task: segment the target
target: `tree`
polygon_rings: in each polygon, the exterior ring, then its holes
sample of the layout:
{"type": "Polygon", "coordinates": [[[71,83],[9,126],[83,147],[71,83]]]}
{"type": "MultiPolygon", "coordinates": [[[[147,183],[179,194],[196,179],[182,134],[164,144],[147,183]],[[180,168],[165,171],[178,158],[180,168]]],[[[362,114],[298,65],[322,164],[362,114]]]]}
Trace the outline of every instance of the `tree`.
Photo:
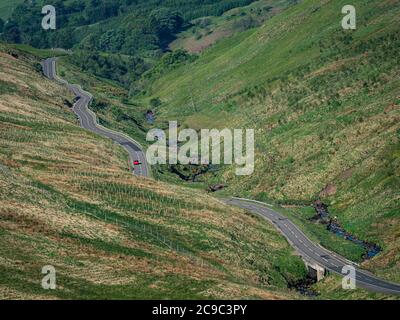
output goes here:
{"type": "Polygon", "coordinates": [[[174,34],[178,32],[181,28],[184,22],[182,16],[178,12],[171,10],[167,8],[162,7],[151,11],[149,18],[149,26],[151,31],[157,35],[159,39],[159,43],[163,46],[170,41],[174,34]]]}
{"type": "Polygon", "coordinates": [[[17,23],[16,22],[11,20],[6,23],[4,27],[4,39],[8,42],[16,43],[20,43],[21,41],[21,32],[17,23]]]}
{"type": "Polygon", "coordinates": [[[98,44],[99,49],[103,51],[109,51],[116,52],[120,51],[124,43],[125,37],[125,31],[120,29],[111,29],[102,34],[100,37],[98,44]]]}
{"type": "Polygon", "coordinates": [[[152,108],[156,108],[162,104],[161,100],[159,99],[161,98],[156,97],[158,98],[152,98],[150,101],[150,105],[152,108]]]}
{"type": "Polygon", "coordinates": [[[52,34],[51,39],[52,47],[59,48],[69,49],[72,48],[75,42],[75,34],[73,29],[71,28],[64,28],[62,29],[57,31],[56,33],[52,34]]]}

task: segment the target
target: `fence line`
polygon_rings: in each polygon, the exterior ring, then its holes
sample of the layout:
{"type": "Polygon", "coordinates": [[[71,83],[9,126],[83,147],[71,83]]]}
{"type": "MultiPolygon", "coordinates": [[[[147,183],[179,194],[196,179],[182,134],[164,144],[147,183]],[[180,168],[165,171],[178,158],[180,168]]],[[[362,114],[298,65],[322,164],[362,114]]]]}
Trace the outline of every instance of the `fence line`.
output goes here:
{"type": "Polygon", "coordinates": [[[114,223],[120,226],[122,226],[130,230],[142,231],[148,236],[154,239],[158,242],[164,245],[169,249],[179,254],[182,254],[189,258],[193,263],[202,267],[206,264],[210,265],[211,264],[200,257],[196,256],[184,248],[180,247],[177,243],[169,239],[163,234],[155,231],[149,226],[136,220],[133,223],[125,221],[121,221],[116,216],[114,222],[108,218],[106,213],[104,213],[104,220],[98,216],[86,211],[84,211],[85,214],[90,216],[100,221],[114,223]]]}

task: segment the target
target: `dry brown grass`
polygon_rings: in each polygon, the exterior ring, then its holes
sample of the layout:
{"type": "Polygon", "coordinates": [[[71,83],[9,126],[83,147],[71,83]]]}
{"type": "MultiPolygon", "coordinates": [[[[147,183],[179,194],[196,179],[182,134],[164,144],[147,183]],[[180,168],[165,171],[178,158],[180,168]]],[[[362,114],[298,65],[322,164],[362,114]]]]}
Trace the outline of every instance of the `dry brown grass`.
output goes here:
{"type": "MultiPolygon", "coordinates": [[[[51,297],[73,297],[75,293],[68,281],[84,282],[86,286],[133,286],[145,279],[158,279],[146,287],[150,290],[158,291],[169,276],[183,277],[196,281],[214,281],[222,290],[203,291],[204,296],[235,298],[250,296],[261,298],[284,298],[292,293],[269,293],[270,288],[260,285],[257,269],[241,262],[242,243],[256,243],[248,254],[258,259],[257,250],[269,242],[271,252],[288,251],[288,246],[270,226],[258,227],[259,221],[239,210],[231,208],[201,192],[193,198],[193,191],[148,179],[135,178],[127,170],[127,158],[123,150],[107,140],[79,128],[72,111],[63,104],[63,99],[71,99],[70,94],[62,87],[46,79],[38,73],[33,71],[31,61],[25,58],[16,59],[4,53],[0,53],[0,71],[3,80],[14,83],[19,91],[3,95],[0,101],[0,111],[11,120],[0,122],[0,203],[0,227],[1,231],[0,268],[6,271],[0,281],[0,297],[7,299],[43,299],[51,297]],[[186,256],[145,238],[140,230],[129,230],[120,224],[95,218],[84,211],[72,210],[67,203],[66,198],[98,206],[122,217],[135,218],[142,221],[167,228],[169,233],[174,233],[189,239],[200,234],[205,244],[221,243],[221,247],[216,250],[203,251],[196,248],[193,257],[186,256]],[[82,183],[127,187],[134,186],[144,192],[151,192],[158,196],[173,198],[176,202],[189,203],[190,207],[182,207],[168,215],[120,209],[118,201],[125,200],[117,193],[111,194],[111,199],[96,191],[82,188],[82,183]],[[63,295],[40,294],[40,267],[50,264],[54,265],[61,276],[58,286],[63,295]],[[233,245],[228,232],[234,233],[240,242],[233,245]],[[19,270],[17,280],[11,280],[10,270],[19,270]],[[219,269],[207,260],[224,267],[219,269]]],[[[132,201],[137,204],[151,202],[147,199],[138,197],[132,201]]]]}

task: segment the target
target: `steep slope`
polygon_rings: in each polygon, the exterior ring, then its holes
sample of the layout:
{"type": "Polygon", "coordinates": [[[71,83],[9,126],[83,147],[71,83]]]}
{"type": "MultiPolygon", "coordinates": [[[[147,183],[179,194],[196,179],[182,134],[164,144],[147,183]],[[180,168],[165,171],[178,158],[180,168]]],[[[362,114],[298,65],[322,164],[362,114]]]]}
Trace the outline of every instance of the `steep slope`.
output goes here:
{"type": "Polygon", "coordinates": [[[181,48],[191,53],[197,53],[202,51],[214,44],[221,39],[228,37],[235,33],[240,32],[262,25],[263,23],[295,2],[287,0],[258,0],[247,6],[232,9],[219,16],[215,16],[201,17],[192,21],[192,26],[186,30],[177,34],[177,39],[170,44],[170,48],[175,50],[181,48]]]}
{"type": "Polygon", "coordinates": [[[66,89],[44,78],[36,59],[1,43],[0,48],[0,229],[0,298],[101,298],[105,299],[122,298],[261,298],[265,299],[298,298],[297,294],[286,289],[288,281],[295,280],[304,275],[304,265],[274,228],[260,219],[229,207],[200,192],[170,186],[151,180],[135,178],[127,170],[127,158],[123,150],[110,142],[80,128],[69,107],[72,97],[66,89]],[[42,267],[50,264],[56,268],[57,290],[41,289],[42,267]]]}
{"type": "MultiPolygon", "coordinates": [[[[400,147],[399,44],[399,19],[400,7],[398,1],[352,1],[357,11],[357,29],[344,31],[341,27],[342,9],[346,1],[317,1],[305,0],[271,19],[262,27],[250,30],[220,42],[205,52],[194,62],[168,72],[156,80],[148,82],[141,98],[143,109],[148,108],[150,99],[158,99],[161,103],[155,110],[158,117],[156,126],[162,126],[167,120],[178,120],[183,127],[199,128],[256,128],[256,172],[249,177],[236,177],[230,166],[215,178],[209,177],[207,183],[225,182],[230,186],[229,192],[279,203],[306,206],[318,197],[330,205],[330,210],[348,231],[365,240],[378,243],[384,251],[364,266],[390,279],[399,281],[400,187],[400,147]]],[[[309,219],[314,213],[308,208],[293,209],[292,214],[325,245],[355,259],[361,259],[361,251],[345,249],[346,243],[338,237],[322,235],[325,227],[312,224],[309,219]]]]}
{"type": "MultiPolygon", "coordinates": [[[[76,0],[56,1],[52,3],[56,11],[56,29],[51,32],[44,31],[41,27],[42,17],[41,8],[49,3],[43,0],[37,1],[27,1],[14,5],[14,9],[9,21],[6,26],[4,37],[9,41],[28,44],[40,48],[56,47],[69,48],[78,45],[89,46],[87,50],[96,50],[128,54],[132,54],[147,52],[151,55],[162,49],[173,39],[176,32],[184,28],[191,19],[208,15],[214,15],[218,16],[230,9],[250,4],[255,0],[216,0],[212,1],[192,0],[170,0],[166,1],[152,0],[140,0],[136,1],[124,0],[76,0]]],[[[4,4],[7,8],[12,6],[4,4]]]]}

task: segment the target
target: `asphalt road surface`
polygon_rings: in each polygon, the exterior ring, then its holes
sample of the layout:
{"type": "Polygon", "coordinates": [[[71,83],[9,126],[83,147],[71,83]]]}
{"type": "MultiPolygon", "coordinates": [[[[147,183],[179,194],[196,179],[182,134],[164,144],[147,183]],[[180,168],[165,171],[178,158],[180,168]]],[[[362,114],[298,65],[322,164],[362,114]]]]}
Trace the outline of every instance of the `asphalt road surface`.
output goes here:
{"type": "Polygon", "coordinates": [[[225,201],[226,203],[240,207],[265,218],[274,224],[275,227],[286,237],[289,242],[302,257],[309,262],[316,263],[323,266],[331,272],[342,275],[342,268],[348,264],[356,268],[356,287],[364,288],[371,291],[389,294],[400,295],[400,285],[379,279],[367,271],[361,269],[354,263],[314,243],[305,236],[303,232],[286,217],[270,209],[263,203],[251,200],[238,198],[232,198],[225,201]]]}
{"type": "Polygon", "coordinates": [[[88,107],[93,97],[91,94],[85,91],[79,86],[70,84],[56,75],[56,58],[50,58],[42,61],[43,72],[46,77],[64,84],[75,94],[77,100],[72,109],[79,119],[82,127],[104,137],[109,138],[123,147],[128,152],[130,159],[130,165],[133,169],[133,173],[138,176],[149,177],[149,170],[145,155],[140,144],[124,134],[110,130],[98,124],[96,116],[88,107]],[[140,165],[134,165],[133,161],[139,161],[140,165]]]}

